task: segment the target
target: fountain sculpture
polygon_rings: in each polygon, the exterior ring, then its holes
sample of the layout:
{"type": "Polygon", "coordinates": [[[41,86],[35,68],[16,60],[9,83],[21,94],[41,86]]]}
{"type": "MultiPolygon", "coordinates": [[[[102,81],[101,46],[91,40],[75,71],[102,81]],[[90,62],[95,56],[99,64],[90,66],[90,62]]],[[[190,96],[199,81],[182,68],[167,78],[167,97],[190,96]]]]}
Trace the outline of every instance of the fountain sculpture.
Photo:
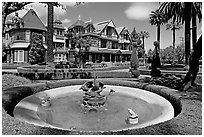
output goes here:
{"type": "MultiPolygon", "coordinates": [[[[104,83],[99,81],[99,82],[96,81],[96,77],[95,72],[94,70],[94,79],[93,81],[89,81],[83,84],[80,89],[82,89],[84,92],[83,100],[82,105],[83,109],[86,110],[90,111],[94,110],[92,111],[97,111],[103,109],[105,109],[105,107],[104,107],[106,103],[108,97],[105,95],[100,94],[102,93],[102,92],[105,88],[104,83]]],[[[109,93],[110,96],[112,92],[113,94],[115,91],[111,89],[109,93]]]]}

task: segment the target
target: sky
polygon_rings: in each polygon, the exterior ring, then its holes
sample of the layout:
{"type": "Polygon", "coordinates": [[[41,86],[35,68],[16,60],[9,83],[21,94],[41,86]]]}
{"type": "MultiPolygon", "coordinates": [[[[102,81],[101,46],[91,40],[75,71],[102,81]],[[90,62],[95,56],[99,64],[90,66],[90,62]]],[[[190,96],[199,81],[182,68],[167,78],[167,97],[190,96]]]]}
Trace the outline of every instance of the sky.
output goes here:
{"type": "MultiPolygon", "coordinates": [[[[95,23],[107,20],[113,20],[114,24],[118,27],[124,26],[128,28],[130,34],[135,26],[137,32],[143,31],[147,31],[150,33],[150,37],[147,39],[145,39],[145,50],[154,49],[153,43],[156,39],[156,26],[152,26],[149,22],[149,12],[153,11],[159,7],[159,2],[128,2],[120,1],[118,2],[87,2],[84,4],[79,6],[75,6],[75,2],[62,2],[63,7],[67,10],[60,8],[54,8],[54,17],[62,21],[64,27],[68,28],[72,24],[77,21],[79,16],[81,17],[81,20],[86,21],[91,20],[95,23]]],[[[26,6],[24,10],[19,11],[19,16],[21,17],[31,8],[35,10],[37,14],[45,25],[47,24],[47,8],[45,4],[33,3],[26,6]]],[[[172,31],[166,29],[166,24],[161,27],[161,48],[163,49],[171,45],[172,45],[172,31]]],[[[181,40],[181,37],[184,37],[184,24],[182,30],[176,31],[176,44],[180,44],[181,40]]],[[[202,32],[202,22],[198,24],[197,30],[199,36],[202,32]]]]}

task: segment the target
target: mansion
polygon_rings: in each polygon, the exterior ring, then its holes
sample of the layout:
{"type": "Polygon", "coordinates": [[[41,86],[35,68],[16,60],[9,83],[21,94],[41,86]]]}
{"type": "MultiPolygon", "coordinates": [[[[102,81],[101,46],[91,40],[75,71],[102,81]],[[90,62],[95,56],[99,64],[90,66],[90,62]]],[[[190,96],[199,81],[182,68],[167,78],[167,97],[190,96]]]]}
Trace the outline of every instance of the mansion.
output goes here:
{"type": "Polygon", "coordinates": [[[119,27],[117,28],[112,20],[109,20],[96,23],[93,23],[92,20],[84,22],[79,17],[77,21],[75,23],[68,27],[68,32],[71,32],[77,35],[79,35],[83,38],[91,39],[91,44],[90,48],[88,52],[89,55],[86,60],[90,62],[99,63],[103,61],[104,62],[125,62],[130,61],[130,58],[132,49],[130,33],[126,27],[119,27]]]}
{"type": "MultiPolygon", "coordinates": [[[[130,33],[126,27],[116,27],[113,20],[109,20],[96,23],[93,23],[91,19],[88,21],[83,21],[79,18],[75,23],[68,27],[67,31],[58,18],[53,23],[54,32],[53,33],[53,39],[54,51],[53,49],[54,57],[54,62],[62,62],[73,61],[73,50],[71,50],[71,40],[67,36],[70,32],[81,37],[87,39],[85,38],[91,39],[91,43],[86,60],[88,62],[98,63],[103,62],[108,62],[112,63],[119,62],[129,62],[132,51],[132,47],[130,33]]],[[[15,25],[8,21],[7,21],[4,33],[3,42],[3,49],[6,53],[6,63],[19,63],[23,62],[28,63],[29,61],[29,50],[31,46],[32,42],[32,33],[38,33],[42,34],[42,47],[45,52],[44,60],[46,61],[47,48],[46,41],[46,35],[47,29],[46,27],[39,18],[34,10],[30,9],[22,18],[24,23],[24,25],[20,27],[16,27],[15,25]]]]}

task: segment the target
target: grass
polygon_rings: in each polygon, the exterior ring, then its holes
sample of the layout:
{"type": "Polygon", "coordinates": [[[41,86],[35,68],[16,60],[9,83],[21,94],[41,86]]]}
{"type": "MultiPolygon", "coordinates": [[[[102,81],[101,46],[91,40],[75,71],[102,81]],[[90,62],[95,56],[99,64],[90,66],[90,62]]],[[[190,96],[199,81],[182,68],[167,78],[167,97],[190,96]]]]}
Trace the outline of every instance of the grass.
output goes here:
{"type": "MultiPolygon", "coordinates": [[[[182,112],[178,116],[171,120],[166,122],[144,128],[127,131],[122,131],[115,133],[116,132],[94,133],[87,133],[75,132],[65,131],[41,127],[36,126],[22,122],[12,117],[6,113],[4,109],[2,109],[2,134],[7,135],[66,135],[64,134],[72,135],[81,134],[85,135],[96,134],[111,135],[113,134],[122,135],[126,134],[131,135],[131,134],[136,135],[180,135],[178,134],[187,135],[201,135],[202,133],[202,87],[194,87],[185,92],[176,91],[176,94],[181,97],[182,107],[182,112]]],[[[29,84],[33,82],[24,78],[10,75],[3,75],[2,80],[2,87],[5,89],[9,87],[25,84],[29,84]]],[[[81,81],[81,83],[88,80],[62,80],[62,82],[58,81],[54,81],[55,88],[61,86],[60,83],[63,83],[67,85],[72,85],[76,81],[81,81]]],[[[109,79],[109,80],[110,82],[115,80],[119,81],[119,85],[124,85],[124,83],[128,83],[135,88],[135,82],[128,81],[132,78],[125,78],[121,79],[117,78],[118,79],[109,79]]],[[[39,86],[38,85],[39,91],[47,86],[42,84],[43,85],[39,86]]],[[[108,80],[108,79],[101,79],[104,81],[108,80]]],[[[198,81],[202,81],[201,77],[198,81]]],[[[143,87],[145,87],[145,83],[144,85],[143,87]]]]}
{"type": "Polygon", "coordinates": [[[6,74],[2,75],[2,88],[3,90],[10,87],[21,85],[27,84],[31,84],[32,82],[30,80],[23,77],[16,76],[16,75],[9,74],[6,74]]]}

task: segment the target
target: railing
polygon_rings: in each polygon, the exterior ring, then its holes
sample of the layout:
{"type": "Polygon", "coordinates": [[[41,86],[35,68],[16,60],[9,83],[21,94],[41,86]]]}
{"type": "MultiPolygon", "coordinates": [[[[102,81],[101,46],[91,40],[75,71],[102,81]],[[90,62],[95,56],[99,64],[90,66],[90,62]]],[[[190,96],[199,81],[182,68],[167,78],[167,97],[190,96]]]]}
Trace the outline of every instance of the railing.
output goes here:
{"type": "Polygon", "coordinates": [[[56,51],[67,51],[69,49],[65,47],[66,48],[62,47],[64,48],[55,48],[56,51]]]}

